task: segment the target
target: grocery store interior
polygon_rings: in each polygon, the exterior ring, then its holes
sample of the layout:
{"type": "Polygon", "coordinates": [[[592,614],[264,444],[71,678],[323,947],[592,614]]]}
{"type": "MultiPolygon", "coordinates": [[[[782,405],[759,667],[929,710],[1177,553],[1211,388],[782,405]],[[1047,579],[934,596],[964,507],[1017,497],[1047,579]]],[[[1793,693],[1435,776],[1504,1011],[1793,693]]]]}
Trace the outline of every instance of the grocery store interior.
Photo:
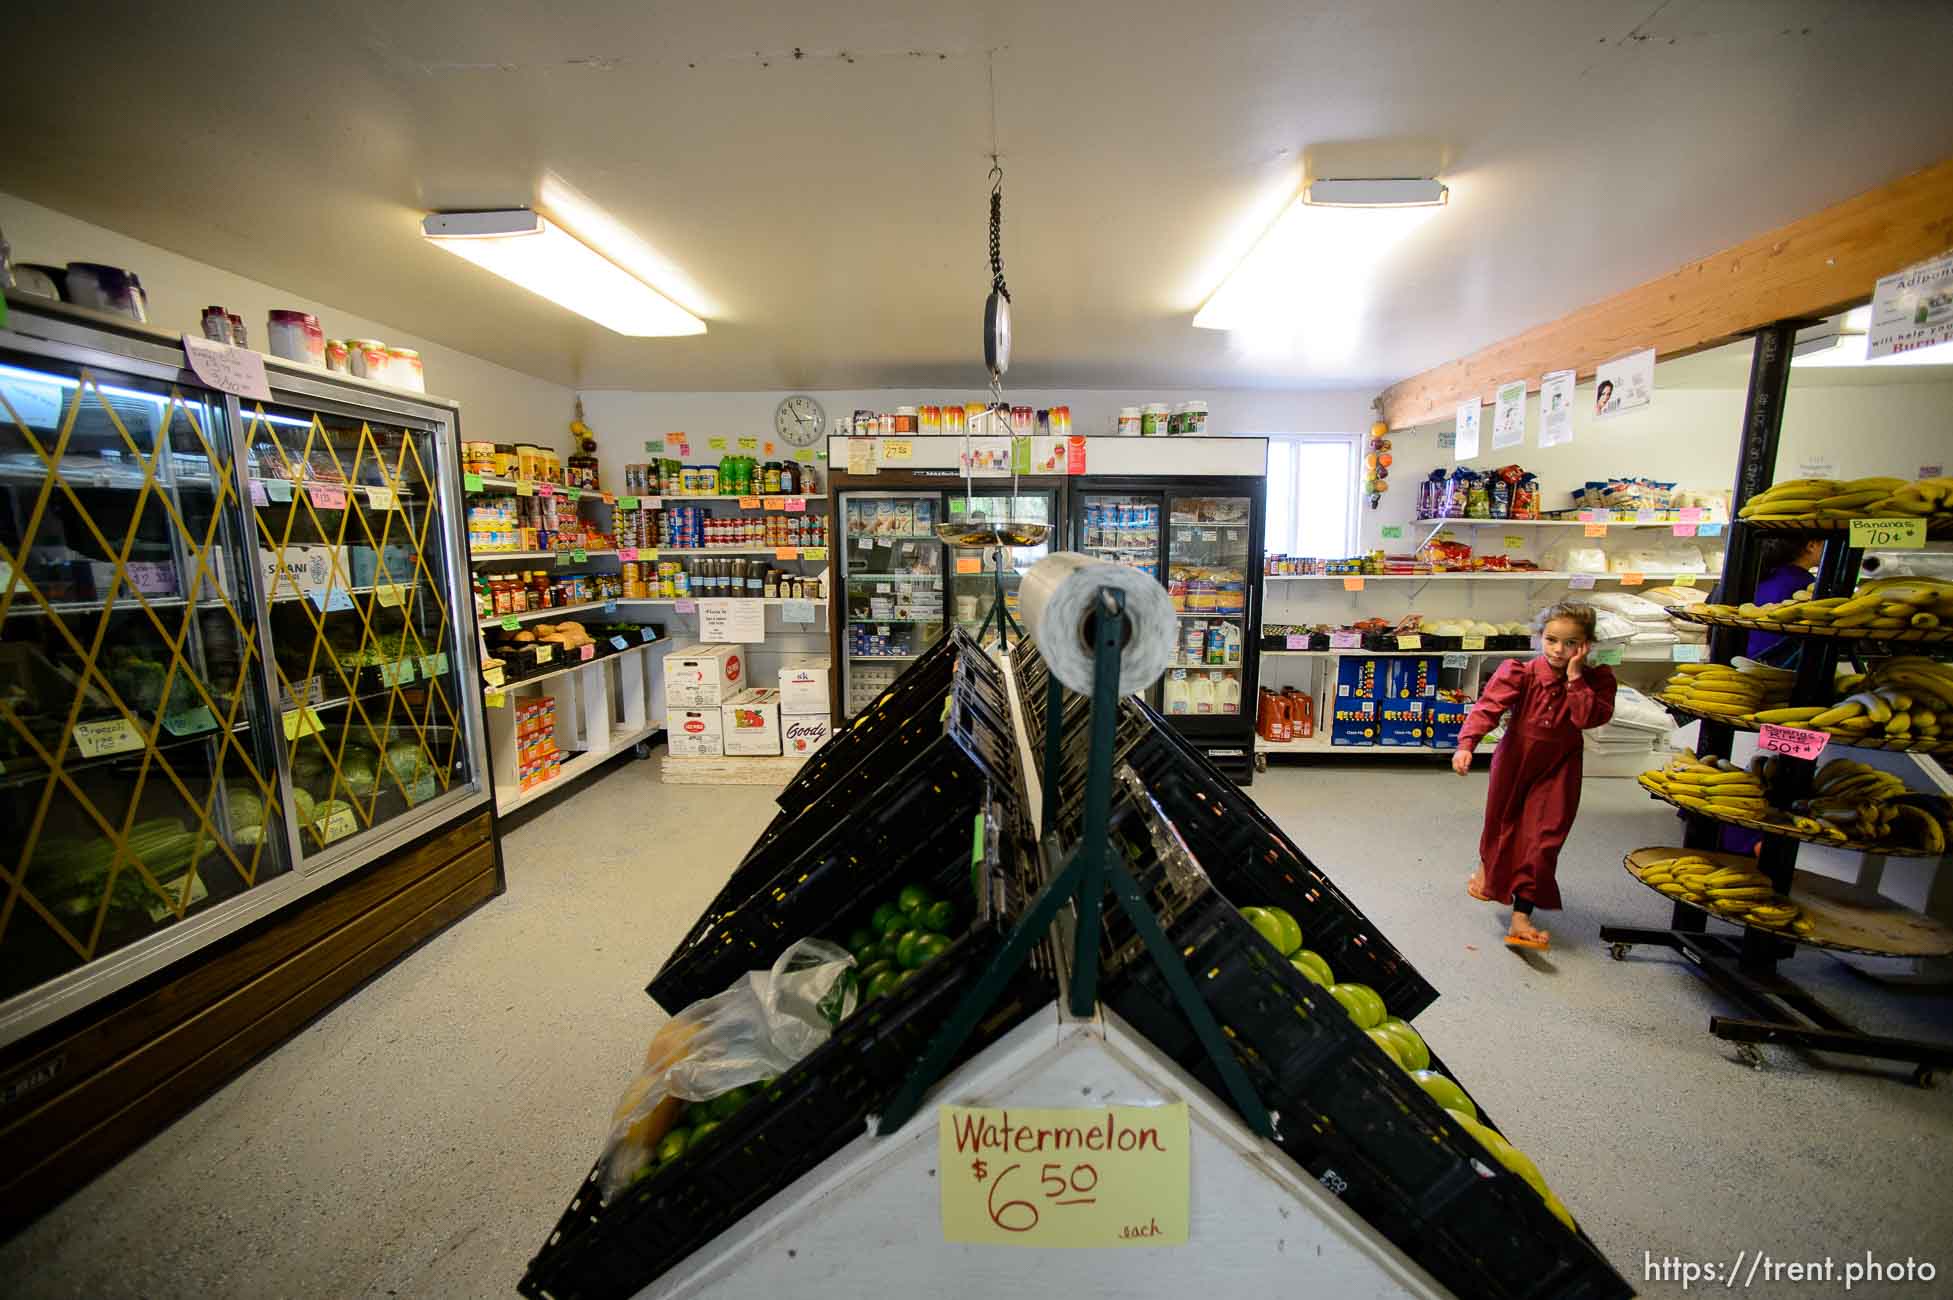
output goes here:
{"type": "Polygon", "coordinates": [[[0,142],[0,1034],[0,1294],[24,1297],[853,1297],[883,1286],[959,1297],[1030,1285],[1104,1297],[1287,1285],[1340,1296],[1928,1295],[1953,1289],[1953,854],[1953,114],[1931,112],[1953,9],[1831,0],[1337,4],[769,5],[679,11],[426,4],[325,22],[232,2],[132,13],[84,2],[9,14],[13,110],[0,142]]]}

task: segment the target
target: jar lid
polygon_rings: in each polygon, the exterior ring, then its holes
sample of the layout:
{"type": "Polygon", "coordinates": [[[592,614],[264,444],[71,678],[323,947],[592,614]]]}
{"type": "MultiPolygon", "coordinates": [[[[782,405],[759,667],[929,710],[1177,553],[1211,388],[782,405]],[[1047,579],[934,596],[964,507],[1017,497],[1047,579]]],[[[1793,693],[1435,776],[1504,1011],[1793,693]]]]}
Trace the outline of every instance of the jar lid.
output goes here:
{"type": "Polygon", "coordinates": [[[273,323],[302,324],[315,321],[315,318],[304,312],[295,310],[275,309],[268,312],[268,319],[273,323]]]}
{"type": "Polygon", "coordinates": [[[1136,416],[1140,414],[1140,408],[1136,406],[1127,406],[1121,408],[1120,412],[1121,416],[1132,415],[1136,416]]]}
{"type": "Polygon", "coordinates": [[[409,359],[419,359],[420,355],[417,350],[395,347],[389,347],[387,350],[390,356],[409,359]]]}

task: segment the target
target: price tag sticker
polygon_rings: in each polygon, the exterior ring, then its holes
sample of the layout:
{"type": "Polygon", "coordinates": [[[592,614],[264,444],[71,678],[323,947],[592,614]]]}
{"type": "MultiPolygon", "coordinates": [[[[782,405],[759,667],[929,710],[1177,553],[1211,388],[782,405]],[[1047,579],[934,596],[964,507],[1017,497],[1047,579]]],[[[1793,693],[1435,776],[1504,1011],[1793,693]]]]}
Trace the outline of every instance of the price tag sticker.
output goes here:
{"type": "Polygon", "coordinates": [[[373,509],[390,511],[397,508],[397,495],[393,487],[368,485],[363,488],[368,506],[373,509]]]}
{"type": "Polygon", "coordinates": [[[639,510],[639,498],[635,496],[621,496],[616,499],[617,508],[627,510],[639,510]]]}
{"type": "Polygon", "coordinates": [[[1636,572],[1626,572],[1619,575],[1620,584],[1625,587],[1643,585],[1645,580],[1644,575],[1636,572]]]}
{"type": "Polygon", "coordinates": [[[508,697],[504,691],[493,689],[484,692],[484,706],[490,708],[497,708],[506,707],[508,697]]]}
{"type": "Polygon", "coordinates": [[[505,681],[505,671],[503,666],[499,665],[485,665],[482,670],[483,681],[488,687],[501,687],[505,681]]]}
{"type": "Polygon", "coordinates": [[[762,498],[755,496],[740,496],[738,500],[739,509],[758,509],[762,507],[762,498]]]}
{"type": "Polygon", "coordinates": [[[649,643],[657,639],[657,635],[656,631],[653,627],[646,625],[639,628],[640,643],[649,643]]]}
{"type": "Polygon", "coordinates": [[[1615,648],[1596,649],[1591,652],[1590,661],[1598,665],[1617,666],[1623,662],[1623,649],[1615,648]]]}
{"type": "Polygon", "coordinates": [[[195,705],[188,708],[168,710],[163,719],[165,729],[177,736],[195,734],[216,729],[220,723],[208,708],[202,705],[195,705]]]}
{"type": "Polygon", "coordinates": [[[1287,634],[1285,638],[1285,648],[1292,651],[1308,649],[1310,637],[1306,634],[1287,634]]]}
{"type": "Polygon", "coordinates": [[[1677,643],[1671,647],[1671,661],[1679,663],[1691,662],[1696,663],[1705,662],[1707,658],[1707,648],[1706,644],[1686,643],[1677,643]]]}
{"type": "Polygon", "coordinates": [[[544,498],[553,498],[556,493],[555,485],[548,482],[542,482],[535,485],[535,490],[537,495],[544,498]]]}
{"type": "Polygon", "coordinates": [[[354,610],[355,606],[350,594],[342,587],[312,587],[307,589],[307,595],[321,612],[342,612],[354,610]]]}
{"type": "Polygon", "coordinates": [[[512,632],[519,629],[521,620],[516,615],[506,615],[500,621],[500,625],[503,630],[512,632]]]}
{"type": "Polygon", "coordinates": [[[539,641],[534,644],[536,655],[536,663],[543,664],[553,662],[555,647],[551,644],[539,641]]]}
{"type": "Polygon", "coordinates": [[[1673,580],[1673,585],[1680,587],[1696,587],[1698,579],[1696,574],[1679,574],[1673,580]]]}
{"type": "Polygon", "coordinates": [[[708,436],[707,445],[709,449],[722,452],[727,450],[727,442],[725,437],[721,436],[708,436]]]}
{"type": "Polygon", "coordinates": [[[108,720],[78,723],[72,733],[76,746],[84,757],[94,757],[144,748],[143,736],[127,718],[117,718],[108,720]]]}
{"type": "Polygon", "coordinates": [[[792,560],[799,557],[799,548],[790,546],[774,547],[773,555],[776,560],[792,560]]]}
{"type": "Polygon", "coordinates": [[[1380,526],[1380,539],[1387,541],[1400,541],[1405,539],[1405,529],[1403,524],[1386,524],[1380,526]]]}
{"type": "Polygon", "coordinates": [[[577,548],[571,552],[571,558],[576,563],[585,563],[588,559],[588,553],[586,549],[582,548],[577,548]]]}
{"type": "Polygon", "coordinates": [[[536,485],[528,480],[520,479],[515,482],[515,494],[520,497],[533,497],[536,493],[536,485]]]}
{"type": "Polygon", "coordinates": [[[815,621],[815,606],[811,600],[787,599],[780,605],[783,623],[811,624],[815,621]]]}
{"type": "Polygon", "coordinates": [[[347,493],[343,487],[320,484],[308,485],[308,497],[314,509],[331,510],[344,510],[347,505],[347,493]]]}
{"type": "Polygon", "coordinates": [[[565,489],[565,495],[570,502],[575,503],[580,501],[582,494],[582,490],[577,487],[569,487],[565,489]]]}
{"type": "Polygon", "coordinates": [[[759,440],[757,436],[738,436],[738,448],[743,451],[754,451],[759,449],[759,440]]]}
{"type": "Polygon", "coordinates": [[[1580,510],[1577,518],[1584,523],[1604,522],[1606,516],[1599,510],[1580,510]]]}
{"type": "Polygon", "coordinates": [[[1584,536],[1590,538],[1600,538],[1606,536],[1608,531],[1606,523],[1599,523],[1587,522],[1583,528],[1584,536]]]}
{"type": "Polygon", "coordinates": [[[913,441],[907,438],[888,438],[881,441],[881,459],[883,463],[906,462],[913,459],[913,441]]]}
{"type": "Polygon", "coordinates": [[[1725,528],[1721,522],[1714,523],[1702,523],[1697,526],[1697,536],[1702,537],[1720,536],[1725,528]]]}
{"type": "Polygon", "coordinates": [[[250,482],[250,489],[251,499],[254,506],[262,507],[269,505],[269,497],[263,480],[253,478],[250,482]]]}
{"type": "Polygon", "coordinates": [[[663,496],[645,496],[637,499],[641,509],[662,509],[663,496]]]}
{"type": "Polygon", "coordinates": [[[811,447],[795,450],[794,459],[798,462],[811,465],[815,463],[816,453],[811,447]]]}
{"type": "Polygon", "coordinates": [[[1680,522],[1690,524],[1701,523],[1702,509],[1698,507],[1683,507],[1678,510],[1678,518],[1680,522]]]}
{"type": "Polygon", "coordinates": [[[263,356],[254,350],[186,334],[181,335],[189,366],[202,382],[232,395],[263,401],[271,400],[263,356]]]}
{"type": "Polygon", "coordinates": [[[1485,637],[1481,635],[1463,635],[1461,639],[1461,649],[1469,651],[1485,649],[1485,637]]]}
{"type": "Polygon", "coordinates": [[[783,499],[783,508],[786,513],[805,513],[807,506],[806,499],[802,497],[789,497],[783,499]]]}
{"type": "Polygon", "coordinates": [[[1675,523],[1671,529],[1672,535],[1678,537],[1692,537],[1696,535],[1698,525],[1693,523],[1675,523]]]}
{"type": "Polygon", "coordinates": [[[282,478],[274,478],[263,481],[266,494],[271,501],[281,503],[288,503],[293,500],[294,490],[292,482],[282,478]]]}
{"type": "Polygon", "coordinates": [[[1635,511],[1635,522],[1640,523],[1652,523],[1657,522],[1658,510],[1647,508],[1642,508],[1635,511]]]}
{"type": "Polygon", "coordinates": [[[1343,589],[1347,591],[1361,591],[1365,589],[1365,579],[1360,576],[1348,576],[1343,578],[1342,583],[1343,589]]]}
{"type": "Polygon", "coordinates": [[[1506,534],[1503,539],[1506,549],[1513,550],[1522,548],[1525,543],[1525,538],[1519,535],[1506,534]]]}
{"type": "Polygon", "coordinates": [[[423,656],[419,660],[422,676],[430,680],[445,675],[449,669],[448,656],[444,651],[423,656]]]}
{"type": "Polygon", "coordinates": [[[310,707],[302,707],[294,709],[286,710],[282,716],[284,734],[288,740],[297,740],[300,736],[317,734],[323,730],[322,722],[315,710],[310,707]]]}
{"type": "Polygon", "coordinates": [[[358,829],[356,817],[350,808],[339,808],[330,813],[318,826],[320,840],[326,844],[355,834],[358,829]]]}
{"type": "Polygon", "coordinates": [[[1790,757],[1808,760],[1816,758],[1828,745],[1830,737],[1826,732],[1802,728],[1789,727],[1766,723],[1761,725],[1757,747],[1790,757]]]}
{"type": "Polygon", "coordinates": [[[1413,634],[1403,633],[1396,636],[1397,647],[1401,650],[1412,650],[1421,649],[1421,634],[1413,634]]]}
{"type": "Polygon", "coordinates": [[[464,474],[464,490],[469,493],[480,493],[483,489],[482,477],[477,473],[469,472],[464,474]]]}
{"type": "Polygon", "coordinates": [[[770,510],[785,510],[787,498],[783,496],[767,496],[763,498],[763,507],[770,510]]]}
{"type": "Polygon", "coordinates": [[[1923,549],[1926,539],[1926,520],[1920,517],[1851,519],[1849,529],[1849,545],[1854,548],[1903,549],[1923,549]]]}
{"type": "Polygon", "coordinates": [[[691,614],[697,612],[697,604],[695,600],[687,599],[682,599],[674,601],[674,614],[691,614]]]}
{"type": "Polygon", "coordinates": [[[562,567],[566,566],[570,563],[571,557],[570,553],[566,551],[555,551],[553,558],[554,564],[558,567],[562,567]]]}
{"type": "Polygon", "coordinates": [[[1594,588],[1596,583],[1595,575],[1587,574],[1574,574],[1569,578],[1568,585],[1571,590],[1590,590],[1594,588]]]}
{"type": "Polygon", "coordinates": [[[1443,655],[1443,668],[1448,669],[1462,669],[1469,666],[1470,657],[1464,653],[1450,652],[1443,655]]]}
{"type": "Polygon", "coordinates": [[[982,570],[981,565],[981,557],[963,556],[958,556],[955,561],[955,572],[960,575],[965,574],[980,574],[982,570]]]}
{"type": "Polygon", "coordinates": [[[1362,644],[1362,636],[1360,632],[1352,631],[1332,631],[1329,635],[1331,649],[1360,649],[1362,644]]]}
{"type": "Polygon", "coordinates": [[[619,548],[618,554],[621,562],[636,562],[639,557],[639,550],[634,547],[619,548]]]}
{"type": "Polygon", "coordinates": [[[396,662],[379,664],[379,671],[384,686],[395,687],[410,684],[415,680],[415,665],[412,659],[403,659],[396,662]]]}
{"type": "Polygon", "coordinates": [[[613,635],[610,639],[610,643],[615,650],[623,651],[629,648],[629,644],[625,637],[621,635],[613,635]]]}
{"type": "Polygon", "coordinates": [[[943,1240],[1007,1246],[1089,1248],[1178,1245],[1188,1241],[1190,1185],[1188,1112],[1184,1102],[1170,1105],[1051,1109],[939,1107],[939,1178],[943,1240]]]}
{"type": "Polygon", "coordinates": [[[578,647],[580,661],[586,662],[592,659],[595,653],[595,645],[592,643],[586,643],[578,647]]]}
{"type": "Polygon", "coordinates": [[[617,612],[617,601],[614,599],[606,599],[603,604],[603,613],[607,615],[615,615],[617,612]]]}
{"type": "Polygon", "coordinates": [[[827,547],[803,547],[801,551],[802,558],[810,560],[826,560],[828,556],[827,547]]]}

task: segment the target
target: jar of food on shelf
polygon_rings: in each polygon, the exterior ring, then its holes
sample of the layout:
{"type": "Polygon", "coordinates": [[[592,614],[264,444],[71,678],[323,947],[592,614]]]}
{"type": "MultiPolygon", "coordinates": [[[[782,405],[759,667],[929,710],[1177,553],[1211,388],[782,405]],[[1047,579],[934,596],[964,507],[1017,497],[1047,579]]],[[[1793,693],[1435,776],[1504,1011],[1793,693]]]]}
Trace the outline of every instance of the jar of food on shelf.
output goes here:
{"type": "Polygon", "coordinates": [[[424,371],[422,359],[418,351],[404,348],[390,347],[388,353],[386,381],[394,386],[425,393],[424,371]]]}
{"type": "Polygon", "coordinates": [[[1141,436],[1166,436],[1170,431],[1170,417],[1168,407],[1163,403],[1150,403],[1144,408],[1141,418],[1141,436]]]}
{"type": "Polygon", "coordinates": [[[268,313],[268,344],[273,355],[303,364],[324,368],[326,363],[324,333],[317,318],[309,313],[292,310],[273,310],[268,313]]]}
{"type": "Polygon", "coordinates": [[[350,373],[355,376],[379,382],[388,382],[389,353],[383,341],[370,339],[348,340],[350,373]]]}
{"type": "Polygon", "coordinates": [[[1116,432],[1118,436],[1140,436],[1142,431],[1142,416],[1140,408],[1136,406],[1128,406],[1121,409],[1117,418],[1116,432]]]}
{"type": "Polygon", "coordinates": [[[350,373],[350,348],[346,340],[338,339],[326,339],[324,359],[327,370],[334,373],[350,373]]]}
{"type": "Polygon", "coordinates": [[[1185,404],[1186,412],[1186,433],[1193,436],[1204,436],[1207,426],[1208,406],[1204,400],[1194,400],[1185,404]]]}

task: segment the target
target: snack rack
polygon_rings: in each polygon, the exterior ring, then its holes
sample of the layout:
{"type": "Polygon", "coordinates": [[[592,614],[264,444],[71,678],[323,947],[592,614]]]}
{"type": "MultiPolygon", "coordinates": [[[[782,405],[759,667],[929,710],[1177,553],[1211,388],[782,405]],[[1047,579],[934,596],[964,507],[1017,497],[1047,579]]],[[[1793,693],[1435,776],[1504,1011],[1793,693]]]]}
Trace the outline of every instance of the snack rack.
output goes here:
{"type": "MultiPolygon", "coordinates": [[[[1708,932],[1709,914],[1678,899],[1667,929],[1603,925],[1599,935],[1619,962],[1637,945],[1664,947],[1684,956],[1717,990],[1751,1011],[1750,1017],[1711,1016],[1709,1028],[1713,1036],[1734,1042],[1743,1062],[1760,1069],[1762,1043],[1903,1062],[1912,1067],[1912,1082],[1930,1088],[1938,1071],[1953,1066],[1953,1045],[1862,1032],[1777,970],[1801,946],[1839,948],[1867,955],[1902,958],[1953,955],[1953,931],[1867,890],[1842,887],[1796,871],[1799,838],[1756,824],[1763,837],[1756,861],[1781,897],[1824,904],[1811,910],[1820,924],[1809,936],[1737,922],[1739,935],[1708,932]]],[[[1779,322],[1756,333],[1731,514],[1772,484],[1797,323],[1779,322]]],[[[1802,641],[1791,704],[1829,704],[1836,666],[1852,645],[1827,635],[1805,637],[1790,625],[1777,629],[1802,641]]],[[[1825,541],[1815,596],[1848,595],[1856,584],[1863,553],[1833,521],[1814,521],[1804,534],[1825,541]]],[[[1754,597],[1760,560],[1760,530],[1738,518],[1731,527],[1720,602],[1736,606],[1754,597]]],[[[1784,808],[1811,792],[1816,760],[1784,757],[1769,792],[1772,803],[1784,808]]],[[[1705,812],[1684,809],[1684,848],[1710,854],[1716,850],[1723,821],[1705,812]]],[[[1739,723],[1702,716],[1698,754],[1728,759],[1739,723]]],[[[1727,665],[1737,656],[1747,634],[1741,627],[1723,623],[1711,628],[1710,659],[1727,665]]],[[[1851,747],[1852,742],[1834,737],[1827,746],[1851,747]]],[[[1767,531],[1787,531],[1779,521],[1767,531]]],[[[1641,849],[1643,856],[1667,850],[1641,849]]]]}

